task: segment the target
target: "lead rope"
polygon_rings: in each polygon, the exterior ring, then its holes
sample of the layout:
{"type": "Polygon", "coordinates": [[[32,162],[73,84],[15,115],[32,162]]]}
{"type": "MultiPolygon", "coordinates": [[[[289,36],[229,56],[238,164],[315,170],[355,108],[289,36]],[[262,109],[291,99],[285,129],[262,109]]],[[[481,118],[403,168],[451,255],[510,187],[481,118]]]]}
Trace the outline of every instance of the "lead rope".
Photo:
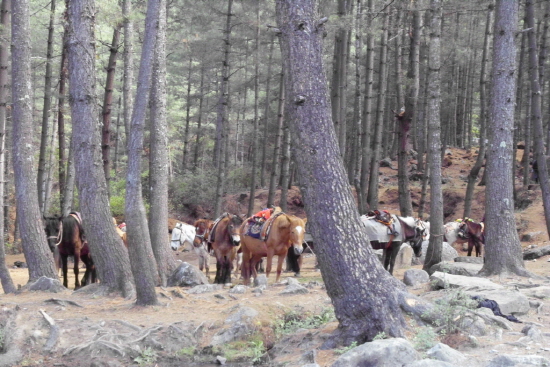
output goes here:
{"type": "Polygon", "coordinates": [[[63,227],[63,223],[61,219],[60,221],[59,228],[59,232],[57,238],[58,242],[54,245],[57,246],[62,242],[63,227]]]}

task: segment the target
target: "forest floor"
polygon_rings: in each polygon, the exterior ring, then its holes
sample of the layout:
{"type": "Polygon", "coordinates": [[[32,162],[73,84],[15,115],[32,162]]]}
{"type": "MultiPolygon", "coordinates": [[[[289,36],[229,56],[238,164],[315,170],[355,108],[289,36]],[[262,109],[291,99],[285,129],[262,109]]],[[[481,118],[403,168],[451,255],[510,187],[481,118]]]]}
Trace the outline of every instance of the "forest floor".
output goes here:
{"type": "MultiPolygon", "coordinates": [[[[322,276],[315,267],[316,261],[314,254],[306,254],[299,282],[309,288],[309,294],[281,295],[284,285],[274,283],[274,274],[269,277],[269,286],[259,295],[248,290],[245,294],[231,294],[228,288],[205,294],[187,294],[188,288],[158,288],[160,305],[151,307],[135,307],[134,300],[117,297],[111,298],[67,290],[61,293],[25,292],[14,295],[1,295],[0,303],[0,345],[11,342],[16,344],[9,355],[0,348],[0,366],[179,366],[212,366],[216,364],[214,352],[208,346],[213,337],[224,325],[225,320],[236,310],[246,306],[258,311],[255,331],[262,336],[263,346],[270,347],[277,343],[278,354],[259,365],[300,366],[307,363],[298,362],[306,350],[301,342],[294,342],[291,335],[285,337],[289,344],[281,347],[281,339],[274,334],[273,327],[290,314],[319,315],[333,306],[322,285],[322,276]],[[172,346],[174,329],[193,330],[197,347],[191,348],[179,338],[179,346],[172,346]],[[52,318],[59,332],[56,344],[50,349],[46,348],[52,329],[46,321],[46,314],[52,318]],[[119,341],[135,338],[135,344],[147,340],[152,348],[123,348],[119,341]],[[160,325],[172,333],[158,334],[160,325]],[[9,323],[12,335],[4,334],[9,323]],[[165,336],[147,339],[152,334],[165,336]],[[98,340],[103,340],[101,347],[98,340]]],[[[476,158],[475,151],[452,149],[446,160],[451,164],[443,168],[443,175],[448,181],[444,185],[446,222],[462,217],[467,175],[476,158]]],[[[513,330],[504,332],[503,338],[481,337],[476,348],[453,345],[476,361],[485,362],[499,353],[538,354],[550,359],[550,348],[526,351],[519,347],[506,344],[515,342],[524,324],[513,324],[513,330]]],[[[521,197],[532,200],[531,204],[516,214],[519,235],[541,232],[535,240],[521,243],[523,247],[533,245],[542,246],[550,244],[545,225],[540,189],[534,185],[531,190],[524,191],[521,197]]],[[[381,168],[380,208],[398,214],[397,189],[397,171],[390,168],[381,168]]],[[[297,330],[294,335],[301,340],[310,339],[314,349],[319,348],[324,338],[338,326],[333,320],[312,331],[297,330]]],[[[25,261],[22,254],[15,255],[7,254],[7,262],[14,284],[24,286],[28,280],[28,269],[13,267],[15,261],[25,261]]],[[[523,321],[536,323],[543,333],[550,333],[550,311],[546,305],[541,313],[532,312],[519,318],[523,321]]],[[[476,186],[471,218],[479,221],[484,215],[484,187],[476,186]]],[[[299,192],[293,187],[288,196],[290,213],[306,217],[299,192]]],[[[536,274],[546,277],[550,266],[548,256],[526,263],[527,269],[536,274]]],[[[339,356],[338,350],[317,350],[315,360],[321,367],[330,366],[339,356]]],[[[178,252],[173,254],[177,259],[197,265],[195,252],[178,252]]],[[[266,204],[267,190],[259,190],[255,199],[257,210],[266,204]]],[[[411,181],[413,201],[419,203],[420,181],[411,181]]],[[[493,280],[499,283],[526,283],[527,279],[509,278],[493,280]]],[[[249,341],[238,347],[243,355],[258,345],[249,341]]],[[[228,361],[227,366],[251,366],[250,359],[242,358],[240,363],[228,361]]],[[[412,340],[416,329],[413,325],[407,332],[407,337],[412,340]]],[[[401,280],[405,269],[397,269],[394,275],[401,280]]],[[[427,289],[415,289],[415,293],[421,296],[427,289]]],[[[69,286],[74,285],[74,278],[70,270],[69,286]]],[[[215,270],[215,261],[211,257],[211,268],[215,270]]],[[[284,272],[282,280],[293,274],[284,272]]],[[[229,350],[225,350],[225,356],[231,359],[229,350]]],[[[462,257],[467,255],[456,247],[462,257]]],[[[239,354],[233,349],[232,356],[239,354]]],[[[175,214],[170,222],[175,223],[175,214]]],[[[214,278],[211,270],[210,281],[214,278]]]]}

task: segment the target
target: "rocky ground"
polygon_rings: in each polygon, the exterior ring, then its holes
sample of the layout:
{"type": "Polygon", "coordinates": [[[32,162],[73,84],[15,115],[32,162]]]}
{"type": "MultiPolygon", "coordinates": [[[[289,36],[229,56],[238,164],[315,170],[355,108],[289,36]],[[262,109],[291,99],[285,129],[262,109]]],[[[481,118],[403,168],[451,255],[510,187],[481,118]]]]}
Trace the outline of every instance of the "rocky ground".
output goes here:
{"type": "MultiPolygon", "coordinates": [[[[302,366],[314,363],[319,366],[478,366],[482,367],[550,365],[550,310],[545,300],[550,296],[550,285],[547,276],[550,257],[541,250],[536,259],[526,261],[526,267],[535,275],[531,278],[509,277],[478,279],[473,276],[477,265],[451,262],[440,268],[442,281],[424,279],[419,265],[403,264],[393,274],[399,279],[407,278],[409,292],[435,304],[434,313],[446,317],[440,327],[426,327],[421,320],[407,315],[409,325],[405,339],[382,339],[351,349],[319,350],[321,344],[337,326],[331,314],[331,303],[325,292],[314,254],[306,254],[301,278],[293,278],[291,273],[285,273],[281,284],[274,284],[273,274],[267,281],[267,286],[244,288],[236,278],[233,288],[208,285],[158,288],[160,305],[146,308],[134,306],[134,300],[96,295],[93,287],[75,292],[63,289],[56,293],[23,290],[18,295],[0,295],[0,366],[207,366],[225,363],[234,366],[302,366]],[[515,323],[493,315],[488,309],[474,309],[466,301],[465,293],[450,288],[455,283],[471,295],[476,294],[498,301],[504,314],[513,314],[523,323],[515,323]],[[461,327],[459,332],[442,335],[454,325],[461,327]],[[448,299],[438,305],[437,299],[448,299]]],[[[443,170],[447,221],[462,217],[466,175],[475,158],[474,151],[454,150],[447,156],[448,166],[443,170]]],[[[543,249],[548,243],[539,188],[535,186],[520,193],[526,207],[515,214],[523,248],[543,249]]],[[[381,208],[397,213],[396,170],[384,167],[381,179],[381,208]]],[[[27,269],[12,267],[15,261],[24,261],[23,255],[8,255],[7,262],[15,283],[25,287],[28,277],[27,269]]],[[[482,187],[477,187],[472,218],[480,220],[484,213],[482,187]]],[[[305,216],[298,191],[291,190],[291,212],[305,216]]],[[[198,260],[193,252],[173,253],[179,260],[195,265],[198,260]]],[[[418,203],[420,189],[419,182],[413,182],[413,200],[418,203]]],[[[266,195],[262,190],[255,199],[260,209],[266,195]]],[[[457,255],[466,256],[459,247],[457,255]]]]}

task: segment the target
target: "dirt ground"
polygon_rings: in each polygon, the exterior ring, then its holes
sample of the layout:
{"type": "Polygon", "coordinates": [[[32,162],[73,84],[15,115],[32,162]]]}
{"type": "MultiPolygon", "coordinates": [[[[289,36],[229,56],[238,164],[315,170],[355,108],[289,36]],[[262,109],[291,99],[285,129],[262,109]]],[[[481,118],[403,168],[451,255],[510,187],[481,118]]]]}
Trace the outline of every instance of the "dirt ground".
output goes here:
{"type": "MultiPolygon", "coordinates": [[[[79,345],[79,334],[94,325],[101,325],[116,320],[144,329],[186,321],[198,326],[206,325],[200,342],[207,343],[227,317],[229,310],[237,305],[246,305],[260,312],[258,327],[263,328],[266,334],[275,320],[288,311],[319,313],[332,305],[322,286],[314,285],[322,282],[321,273],[315,268],[316,260],[314,254],[306,254],[300,280],[301,285],[313,284],[307,295],[278,295],[285,286],[274,284],[274,275],[270,275],[268,288],[260,295],[249,292],[229,296],[228,289],[206,294],[186,294],[185,289],[157,288],[161,305],[152,307],[134,307],[134,300],[117,297],[109,298],[67,290],[63,293],[24,292],[18,295],[0,295],[1,314],[13,309],[18,313],[17,323],[23,329],[36,329],[20,348],[24,354],[17,366],[41,365],[46,366],[90,366],[90,360],[75,360],[63,355],[70,348],[70,344],[79,345]],[[44,353],[42,346],[48,337],[44,313],[49,315],[57,324],[70,325],[74,330],[64,328],[62,332],[75,334],[62,336],[57,347],[51,353],[44,353]],[[74,301],[76,305],[65,302],[74,301]],[[70,324],[63,323],[72,320],[70,324]]],[[[462,216],[466,177],[475,159],[474,151],[453,149],[448,159],[453,163],[443,169],[443,175],[450,181],[442,186],[447,195],[446,222],[462,216]]],[[[534,201],[524,210],[516,212],[519,234],[542,232],[534,240],[522,243],[523,248],[532,245],[542,246],[550,244],[546,230],[540,192],[537,186],[523,194],[534,201]]],[[[382,168],[380,195],[381,208],[397,214],[397,171],[389,168],[382,168]]],[[[13,267],[15,261],[25,261],[21,255],[7,255],[7,261],[14,284],[24,286],[28,280],[28,269],[13,267]]],[[[505,334],[501,341],[481,340],[481,347],[468,351],[472,356],[488,354],[497,344],[517,340],[518,336],[505,334]]],[[[477,185],[471,218],[479,221],[484,215],[484,188],[477,185]]],[[[550,259],[542,258],[535,261],[526,262],[527,269],[538,275],[547,277],[550,264],[550,259]]],[[[546,311],[541,314],[530,313],[523,318],[541,325],[542,332],[550,332],[550,317],[546,311]]],[[[302,216],[306,216],[298,193],[295,188],[289,194],[290,212],[302,216]]],[[[321,367],[329,366],[339,356],[333,351],[318,351],[316,361],[321,367]]],[[[174,252],[176,258],[194,265],[198,264],[195,252],[174,252]]],[[[420,181],[411,181],[412,194],[415,204],[419,201],[420,181]]],[[[264,206],[268,191],[262,190],[255,197],[257,209],[264,206]]],[[[289,348],[286,358],[296,361],[305,350],[289,348]]],[[[319,333],[330,333],[337,325],[335,321],[323,326],[319,333]]],[[[126,356],[120,364],[108,364],[114,366],[138,365],[126,356]]],[[[498,279],[497,282],[528,282],[512,276],[508,279],[498,279]]],[[[397,269],[394,275],[401,280],[405,269],[397,269]]],[[[514,332],[521,332],[522,324],[514,324],[514,332]]],[[[74,287],[74,278],[70,270],[69,286],[74,287]]],[[[215,260],[211,257],[211,269],[215,269],[215,260]]],[[[550,359],[550,351],[541,354],[550,359]]],[[[285,272],[282,278],[294,275],[285,272]]],[[[2,366],[2,357],[0,353],[0,366],[2,366]]],[[[210,281],[214,278],[211,272],[210,281]]],[[[408,333],[412,335],[412,328],[408,333]]]]}

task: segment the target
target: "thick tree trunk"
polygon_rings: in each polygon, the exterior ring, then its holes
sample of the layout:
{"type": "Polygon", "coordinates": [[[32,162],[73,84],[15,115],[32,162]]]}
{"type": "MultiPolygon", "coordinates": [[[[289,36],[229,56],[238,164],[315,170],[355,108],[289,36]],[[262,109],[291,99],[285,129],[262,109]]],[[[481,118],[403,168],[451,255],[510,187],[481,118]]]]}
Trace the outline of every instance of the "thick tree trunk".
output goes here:
{"type": "Polygon", "coordinates": [[[158,303],[155,287],[158,275],[157,266],[152,248],[145,208],[142,195],[141,168],[146,111],[148,106],[152,79],[153,62],[159,24],[159,16],[162,0],[149,0],[146,13],[144,40],[142,49],[136,94],[130,129],[130,137],[128,147],[128,165],[125,206],[125,218],[127,226],[127,239],[132,271],[136,285],[137,298],[136,305],[153,305],[158,303]]]}
{"type": "Polygon", "coordinates": [[[332,300],[339,327],[323,347],[331,348],[339,344],[348,345],[355,341],[362,343],[382,332],[389,336],[402,336],[405,322],[399,308],[399,298],[404,286],[385,271],[370,247],[365,229],[361,223],[339,154],[338,144],[333,126],[322,58],[322,40],[323,28],[316,16],[317,12],[315,1],[295,0],[277,0],[277,19],[281,34],[281,45],[285,71],[285,83],[288,93],[286,108],[293,134],[293,148],[295,156],[300,157],[298,164],[299,176],[308,180],[302,180],[304,200],[308,217],[308,227],[315,240],[319,262],[328,293],[332,300]]]}
{"type": "Polygon", "coordinates": [[[443,204],[441,174],[441,157],[440,153],[441,145],[441,126],[440,113],[441,93],[440,89],[441,47],[440,43],[441,35],[441,14],[442,12],[440,0],[430,0],[430,31],[429,52],[428,99],[428,128],[430,132],[428,136],[428,149],[430,172],[430,238],[423,269],[428,271],[433,264],[441,263],[442,253],[443,231],[443,204]]]}
{"type": "MultiPolygon", "coordinates": [[[[65,106],[67,71],[67,40],[68,36],[67,27],[65,24],[62,45],[62,50],[59,75],[58,90],[58,110],[57,114],[58,134],[58,163],[59,175],[58,175],[60,199],[60,208],[62,211],[65,200],[67,184],[67,162],[65,124],[64,116],[66,112],[65,106]]],[[[68,214],[60,213],[64,216],[69,215],[68,214]]]]}
{"type": "Polygon", "coordinates": [[[124,60],[123,93],[124,116],[125,136],[125,141],[128,142],[132,112],[133,110],[133,94],[132,90],[134,82],[134,47],[133,43],[134,31],[134,18],[132,14],[132,0],[123,0],[122,7],[124,22],[124,47],[123,56],[124,60]]]}
{"type": "MultiPolygon", "coordinates": [[[[283,211],[287,211],[287,195],[290,184],[290,171],[291,149],[291,136],[289,120],[287,116],[283,117],[284,121],[283,132],[281,174],[281,193],[280,198],[279,205],[283,211]]],[[[286,89],[285,92],[285,109],[287,105],[286,100],[286,89]]],[[[286,70],[283,66],[283,77],[286,70]]]]}
{"type": "Polygon", "coordinates": [[[268,196],[267,205],[269,207],[274,204],[274,200],[276,192],[276,185],[277,181],[278,173],[280,169],[281,155],[281,145],[283,132],[284,120],[284,104],[285,100],[284,83],[284,75],[282,71],[281,74],[279,94],[278,119],[278,122],[274,147],[272,166],[272,170],[270,179],[268,196]]]}
{"type": "Polygon", "coordinates": [[[485,160],[486,144],[485,145],[486,135],[486,123],[488,110],[487,107],[487,96],[486,92],[487,76],[487,67],[489,55],[490,42],[492,35],[493,23],[492,25],[494,5],[492,3],[488,9],[482,58],[480,76],[480,90],[479,94],[480,112],[479,120],[480,124],[479,151],[476,161],[468,176],[468,180],[464,203],[464,211],[463,218],[470,217],[472,203],[475,185],[480,171],[485,160]]]}
{"type": "Polygon", "coordinates": [[[108,193],[110,190],[111,168],[110,151],[111,153],[111,121],[112,113],[113,93],[117,58],[120,33],[119,27],[116,27],[113,31],[113,37],[110,49],[110,53],[107,68],[107,74],[106,78],[103,103],[102,114],[103,127],[102,128],[102,148],[103,168],[106,179],[108,193]]]}
{"type": "Polygon", "coordinates": [[[75,167],[81,212],[88,242],[91,250],[101,283],[109,291],[118,291],[129,297],[135,294],[127,251],[115,230],[109,205],[105,177],[102,167],[100,126],[97,113],[95,62],[94,15],[96,10],[93,0],[73,0],[68,3],[69,39],[67,44],[71,109],[72,113],[73,135],[71,144],[74,157],[75,167]]]}
{"type": "Polygon", "coordinates": [[[191,98],[191,88],[192,84],[191,82],[191,78],[193,59],[193,54],[190,48],[188,48],[189,52],[188,76],[187,81],[186,111],[186,115],[184,131],[183,142],[182,167],[182,173],[185,173],[187,170],[187,159],[189,148],[189,140],[190,120],[191,98]]]}
{"type": "Polygon", "coordinates": [[[166,42],[166,0],[161,0],[157,41],[155,49],[151,96],[151,119],[150,138],[151,142],[150,171],[150,202],[149,225],[152,247],[156,261],[161,285],[166,286],[168,278],[178,265],[172,253],[167,229],[168,225],[168,146],[166,112],[166,52],[165,48],[166,42]]]}
{"type": "Polygon", "coordinates": [[[12,87],[13,109],[13,164],[15,184],[15,193],[17,205],[17,215],[23,250],[29,269],[29,282],[37,280],[41,276],[57,279],[57,276],[54,265],[53,255],[48,246],[42,224],[42,217],[38,203],[38,196],[33,158],[34,154],[32,114],[31,65],[31,42],[29,4],[28,0],[20,0],[13,3],[11,51],[12,49],[12,87]]]}
{"type": "Polygon", "coordinates": [[[268,133],[269,129],[269,124],[270,98],[271,81],[272,75],[271,76],[273,53],[275,43],[274,38],[272,38],[270,44],[268,61],[267,76],[265,91],[265,98],[264,113],[263,118],[264,124],[262,140],[261,159],[260,168],[260,186],[265,188],[266,184],[266,177],[267,153],[267,149],[269,141],[269,137],[268,133]]]}
{"type": "Polygon", "coordinates": [[[204,64],[201,70],[201,75],[199,91],[200,94],[199,99],[199,107],[197,112],[198,116],[197,123],[197,131],[196,136],[194,153],[193,162],[193,172],[197,172],[198,167],[199,155],[201,145],[202,129],[202,114],[203,110],[204,90],[204,81],[205,69],[204,64]]]}
{"type": "Polygon", "coordinates": [[[517,3],[504,0],[496,0],[493,51],[493,69],[491,87],[490,115],[487,128],[488,134],[487,160],[486,167],[487,185],[486,189],[485,240],[485,260],[484,265],[480,273],[486,275],[500,274],[510,272],[522,275],[527,275],[522,257],[521,247],[515,225],[512,175],[511,177],[513,124],[516,83],[515,75],[516,71],[516,48],[514,40],[516,35],[518,20],[518,8],[517,3]]]}
{"type": "Polygon", "coordinates": [[[4,196],[5,184],[4,186],[6,160],[5,159],[6,119],[6,107],[8,88],[8,63],[9,53],[8,28],[10,25],[11,0],[2,0],[0,11],[0,26],[1,24],[0,43],[0,280],[4,293],[14,293],[16,289],[5,261],[5,224],[3,219],[5,213],[4,200],[4,196]]]}

